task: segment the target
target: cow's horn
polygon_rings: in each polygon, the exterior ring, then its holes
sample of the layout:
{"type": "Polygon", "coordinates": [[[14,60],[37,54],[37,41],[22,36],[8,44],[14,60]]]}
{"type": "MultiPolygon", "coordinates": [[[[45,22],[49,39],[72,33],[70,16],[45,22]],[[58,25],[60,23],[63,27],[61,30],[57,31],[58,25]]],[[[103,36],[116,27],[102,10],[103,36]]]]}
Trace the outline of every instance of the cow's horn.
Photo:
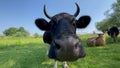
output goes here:
{"type": "Polygon", "coordinates": [[[77,17],[80,11],[79,5],[76,3],[75,2],[77,9],[77,10],[74,15],[76,17],[77,17]]]}
{"type": "Polygon", "coordinates": [[[52,17],[51,16],[47,14],[46,10],[46,6],[44,4],[44,13],[47,18],[51,19],[52,17]]]}

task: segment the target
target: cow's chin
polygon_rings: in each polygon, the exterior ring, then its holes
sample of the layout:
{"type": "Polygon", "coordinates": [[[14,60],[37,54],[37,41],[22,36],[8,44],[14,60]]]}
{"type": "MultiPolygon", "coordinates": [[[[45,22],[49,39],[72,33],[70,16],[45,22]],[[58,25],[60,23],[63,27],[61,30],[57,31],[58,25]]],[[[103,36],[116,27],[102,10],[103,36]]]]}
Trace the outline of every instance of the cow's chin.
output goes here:
{"type": "Polygon", "coordinates": [[[65,52],[66,51],[60,50],[56,50],[56,47],[55,50],[50,50],[48,56],[49,58],[54,59],[60,61],[75,61],[80,58],[84,58],[86,55],[84,51],[84,50],[79,49],[81,48],[76,49],[73,51],[71,50],[70,52],[69,50],[65,52]]]}
{"type": "Polygon", "coordinates": [[[61,48],[61,50],[57,50],[56,53],[56,59],[60,61],[76,61],[79,57],[80,53],[80,49],[78,48],[70,51],[68,51],[64,52],[61,48]]]}

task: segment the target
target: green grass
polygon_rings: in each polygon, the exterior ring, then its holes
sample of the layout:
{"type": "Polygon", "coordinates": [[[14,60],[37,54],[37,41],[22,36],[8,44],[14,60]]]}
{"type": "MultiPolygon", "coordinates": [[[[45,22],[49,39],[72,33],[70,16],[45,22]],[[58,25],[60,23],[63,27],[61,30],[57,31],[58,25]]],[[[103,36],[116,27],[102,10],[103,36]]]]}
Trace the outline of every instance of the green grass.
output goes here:
{"type": "MultiPolygon", "coordinates": [[[[0,68],[53,68],[54,64],[54,60],[50,59],[46,56],[47,46],[43,43],[42,38],[16,38],[10,37],[6,37],[4,38],[0,38],[0,68]]],[[[111,41],[111,39],[106,35],[105,34],[107,41],[107,45],[98,47],[88,47],[86,44],[86,39],[95,35],[80,35],[82,41],[84,45],[83,45],[85,49],[87,56],[84,58],[78,60],[74,62],[68,62],[69,67],[72,68],[119,68],[120,66],[120,35],[118,41],[118,42],[115,43],[111,41]]],[[[58,62],[58,68],[62,68],[62,63],[60,62],[58,62]]]]}

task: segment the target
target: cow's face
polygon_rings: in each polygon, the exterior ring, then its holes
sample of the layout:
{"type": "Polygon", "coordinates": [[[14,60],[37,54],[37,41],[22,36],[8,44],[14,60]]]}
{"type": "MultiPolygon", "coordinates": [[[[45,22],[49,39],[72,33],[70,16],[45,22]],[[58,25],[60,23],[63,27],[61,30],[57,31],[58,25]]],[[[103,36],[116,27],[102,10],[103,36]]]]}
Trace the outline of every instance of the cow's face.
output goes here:
{"type": "MultiPolygon", "coordinates": [[[[88,25],[90,21],[90,17],[88,16],[84,16],[80,17],[77,21],[75,18],[75,15],[71,15],[66,13],[61,13],[56,15],[52,17],[48,17],[48,15],[46,15],[47,14],[46,11],[44,11],[45,14],[48,18],[50,18],[50,22],[49,23],[44,19],[41,18],[37,19],[36,19],[35,23],[39,29],[40,28],[41,30],[45,30],[45,32],[43,38],[44,42],[50,44],[50,48],[48,56],[51,58],[61,61],[72,61],[77,60],[77,59],[85,56],[85,54],[84,50],[82,46],[81,40],[76,36],[76,28],[84,28],[88,25]]],[[[79,10],[79,8],[77,4],[76,3],[78,10],[76,13],[79,14],[77,13],[79,10]]],[[[45,8],[43,9],[45,10],[45,8]]]]}

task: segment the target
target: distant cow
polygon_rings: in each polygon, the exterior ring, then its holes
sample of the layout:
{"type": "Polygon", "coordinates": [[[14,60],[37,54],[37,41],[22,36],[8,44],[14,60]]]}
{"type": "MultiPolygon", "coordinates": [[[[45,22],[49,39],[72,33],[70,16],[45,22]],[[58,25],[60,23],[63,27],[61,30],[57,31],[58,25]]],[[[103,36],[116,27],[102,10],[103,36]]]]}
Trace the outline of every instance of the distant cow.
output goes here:
{"type": "Polygon", "coordinates": [[[107,34],[108,32],[108,35],[112,38],[114,42],[116,41],[118,34],[119,36],[119,31],[117,27],[113,26],[114,27],[109,28],[107,34]]]}
{"type": "Polygon", "coordinates": [[[76,18],[78,15],[80,11],[80,9],[77,3],[75,3],[77,7],[77,10],[74,15],[71,15],[67,13],[61,13],[54,15],[56,16],[51,16],[46,12],[46,8],[44,5],[44,15],[45,13],[46,17],[50,19],[50,20],[48,23],[45,19],[41,18],[35,20],[35,23],[38,28],[45,31],[44,36],[43,34],[43,38],[44,42],[50,44],[50,48],[49,50],[48,57],[59,61],[74,61],[78,59],[79,58],[85,57],[86,54],[85,53],[80,39],[79,38],[78,36],[77,38],[76,32],[76,28],[84,28],[89,24],[90,20],[90,16],[84,16],[80,17],[77,21],[76,18]]]}
{"type": "Polygon", "coordinates": [[[106,40],[104,36],[102,35],[104,34],[98,34],[98,37],[96,37],[88,38],[87,43],[88,46],[96,46],[105,45],[106,44],[106,40]]]}

